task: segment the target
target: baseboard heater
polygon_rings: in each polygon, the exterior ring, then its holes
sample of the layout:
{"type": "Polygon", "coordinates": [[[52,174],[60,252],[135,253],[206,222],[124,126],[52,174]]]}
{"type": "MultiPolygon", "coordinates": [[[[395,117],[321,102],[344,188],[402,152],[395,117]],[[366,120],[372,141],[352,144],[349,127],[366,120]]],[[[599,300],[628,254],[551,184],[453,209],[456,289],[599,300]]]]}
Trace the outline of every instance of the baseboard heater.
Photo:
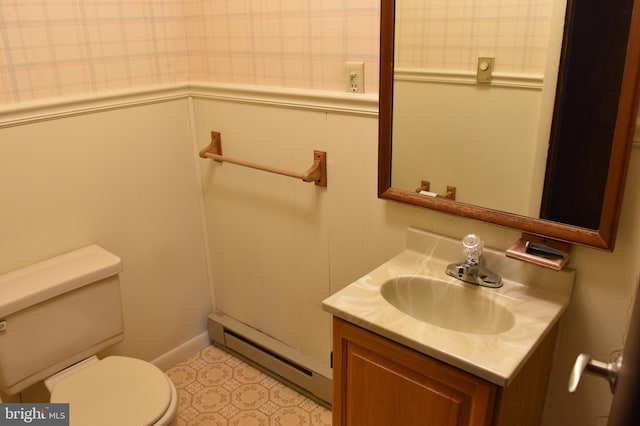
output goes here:
{"type": "Polygon", "coordinates": [[[263,370],[276,376],[298,390],[312,397],[325,405],[331,405],[332,391],[331,368],[287,345],[221,312],[215,312],[208,316],[208,330],[209,336],[216,345],[239,355],[263,370]]]}

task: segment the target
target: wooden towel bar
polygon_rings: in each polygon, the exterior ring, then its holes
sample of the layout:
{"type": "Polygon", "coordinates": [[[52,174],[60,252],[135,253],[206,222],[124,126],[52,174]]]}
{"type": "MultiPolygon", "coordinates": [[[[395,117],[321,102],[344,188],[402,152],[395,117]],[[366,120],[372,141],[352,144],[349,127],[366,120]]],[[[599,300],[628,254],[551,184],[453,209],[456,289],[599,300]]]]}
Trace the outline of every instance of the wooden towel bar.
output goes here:
{"type": "Polygon", "coordinates": [[[209,158],[219,162],[227,162],[238,165],[296,178],[303,180],[305,182],[314,182],[316,185],[326,187],[327,183],[326,158],[326,152],[314,150],[313,157],[313,163],[307,171],[303,173],[296,172],[259,164],[224,156],[222,155],[221,136],[219,132],[211,131],[211,141],[209,145],[200,151],[199,156],[203,158],[209,158]]]}

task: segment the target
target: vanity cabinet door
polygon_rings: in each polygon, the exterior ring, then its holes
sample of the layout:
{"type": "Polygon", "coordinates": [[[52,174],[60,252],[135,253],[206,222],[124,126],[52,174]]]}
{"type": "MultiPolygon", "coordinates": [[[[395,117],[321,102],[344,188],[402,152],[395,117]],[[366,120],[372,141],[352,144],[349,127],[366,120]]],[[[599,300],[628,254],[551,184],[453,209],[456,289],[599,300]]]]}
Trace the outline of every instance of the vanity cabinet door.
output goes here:
{"type": "Polygon", "coordinates": [[[410,426],[460,426],[469,425],[478,426],[491,424],[496,390],[496,386],[347,322],[334,317],[334,387],[333,426],[391,426],[395,425],[410,426]]]}

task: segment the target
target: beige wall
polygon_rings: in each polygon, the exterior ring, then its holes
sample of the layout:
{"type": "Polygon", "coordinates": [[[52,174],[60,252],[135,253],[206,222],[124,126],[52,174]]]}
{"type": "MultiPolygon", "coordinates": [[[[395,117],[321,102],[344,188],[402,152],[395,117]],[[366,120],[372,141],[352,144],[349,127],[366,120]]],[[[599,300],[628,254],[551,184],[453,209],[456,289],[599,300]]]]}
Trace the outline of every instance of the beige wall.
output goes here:
{"type": "Polygon", "coordinates": [[[120,273],[125,321],[125,341],[115,348],[117,352],[149,360],[155,359],[204,331],[206,326],[205,318],[211,308],[204,244],[200,197],[194,165],[187,100],[181,100],[115,109],[0,128],[0,274],[94,243],[98,244],[122,258],[124,272],[120,273]]]}
{"type": "MultiPolygon", "coordinates": [[[[223,148],[237,156],[294,169],[304,169],[310,155],[311,145],[327,149],[329,185],[326,190],[279,177],[274,178],[246,169],[238,169],[231,165],[205,165],[201,172],[207,203],[208,233],[212,254],[217,250],[221,258],[213,261],[217,266],[212,270],[217,306],[244,315],[263,329],[290,344],[304,346],[308,353],[326,363],[329,347],[317,341],[329,339],[328,319],[313,313],[321,295],[335,292],[402,250],[406,226],[413,226],[454,237],[461,237],[470,232],[479,233],[492,248],[505,249],[519,237],[519,232],[377,199],[377,118],[357,114],[327,113],[322,124],[316,114],[260,105],[227,105],[212,101],[201,105],[202,118],[198,115],[200,145],[206,144],[209,130],[223,130],[223,148]],[[289,278],[289,291],[282,292],[282,277],[289,278]],[[311,244],[307,237],[316,233],[320,247],[311,244]],[[296,333],[290,322],[296,322],[302,328],[296,333]],[[286,155],[272,155],[271,147],[286,155]],[[309,341],[305,331],[316,336],[309,341]],[[304,129],[312,129],[306,140],[304,129]],[[310,211],[312,207],[320,209],[320,213],[310,211]]],[[[587,376],[576,394],[570,395],[566,390],[570,368],[579,352],[587,352],[602,360],[609,360],[623,347],[628,318],[628,311],[640,271],[637,260],[640,256],[640,227],[636,220],[640,210],[637,183],[640,177],[639,152],[637,146],[633,152],[616,251],[611,253],[576,246],[572,264],[577,270],[574,297],[561,326],[543,426],[575,424],[600,425],[608,414],[611,398],[607,382],[587,376]]]]}
{"type": "MultiPolygon", "coordinates": [[[[465,203],[528,216],[539,215],[541,197],[531,202],[531,189],[543,185],[536,180],[541,174],[543,178],[546,161],[534,161],[541,113],[542,88],[518,87],[494,85],[478,88],[474,79],[460,84],[417,81],[394,81],[393,147],[392,152],[393,163],[391,181],[393,187],[413,191],[420,186],[422,180],[430,181],[432,192],[445,193],[447,185],[456,187],[456,200],[465,203]]],[[[548,135],[544,146],[548,148],[548,135]]]]}
{"type": "MultiPolygon", "coordinates": [[[[201,160],[200,167],[205,205],[214,293],[217,309],[329,365],[330,335],[330,318],[321,311],[320,302],[329,295],[329,223],[327,215],[331,190],[288,177],[240,167],[230,163],[218,164],[210,160],[201,160]]],[[[248,105],[223,101],[198,99],[194,102],[199,146],[206,147],[212,130],[221,132],[223,153],[228,156],[293,171],[304,172],[313,162],[313,149],[328,151],[326,133],[326,114],[318,111],[292,110],[259,105],[248,105]]],[[[333,181],[331,187],[340,183],[333,181]]]]}

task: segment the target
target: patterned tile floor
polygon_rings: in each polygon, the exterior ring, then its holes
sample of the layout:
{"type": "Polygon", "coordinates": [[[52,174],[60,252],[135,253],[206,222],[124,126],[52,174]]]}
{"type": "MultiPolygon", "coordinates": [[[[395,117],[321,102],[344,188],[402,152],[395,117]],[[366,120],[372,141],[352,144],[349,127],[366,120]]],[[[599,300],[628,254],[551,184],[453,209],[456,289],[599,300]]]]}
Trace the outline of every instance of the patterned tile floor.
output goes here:
{"type": "Polygon", "coordinates": [[[178,415],[174,422],[176,426],[206,425],[219,426],[314,426],[331,425],[331,411],[325,408],[230,354],[213,346],[208,346],[199,352],[169,369],[167,373],[175,385],[179,395],[179,404],[178,415]]]}

